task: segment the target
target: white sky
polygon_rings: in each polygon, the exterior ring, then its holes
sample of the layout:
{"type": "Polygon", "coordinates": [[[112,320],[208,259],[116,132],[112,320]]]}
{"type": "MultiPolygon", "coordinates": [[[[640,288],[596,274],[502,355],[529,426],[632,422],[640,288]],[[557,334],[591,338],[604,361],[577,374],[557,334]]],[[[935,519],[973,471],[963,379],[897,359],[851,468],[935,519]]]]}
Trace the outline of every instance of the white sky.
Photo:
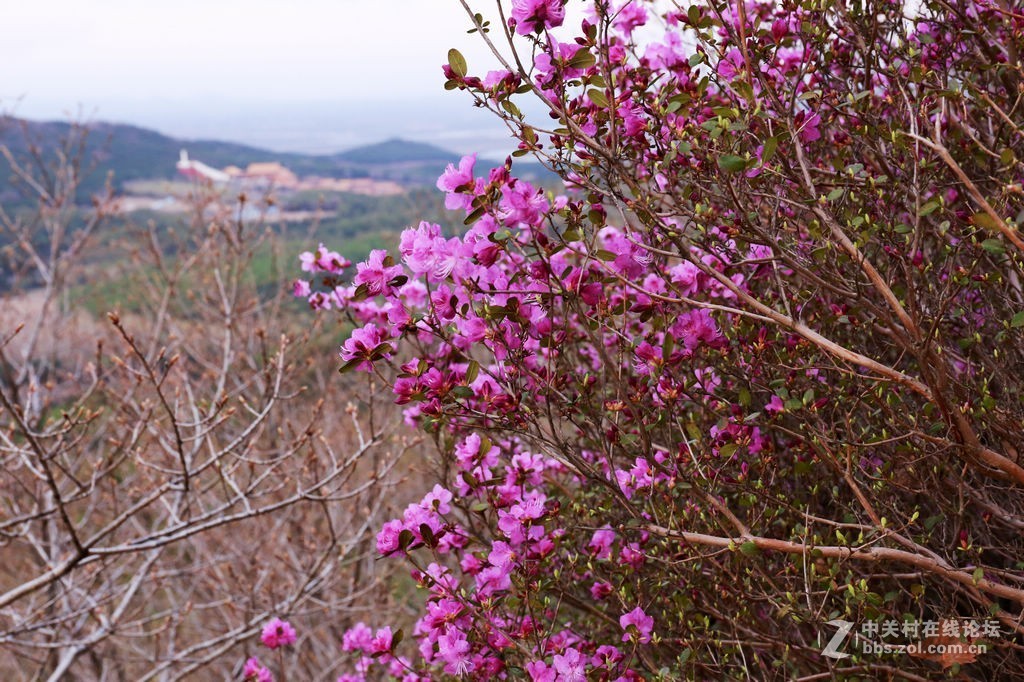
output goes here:
{"type": "Polygon", "coordinates": [[[234,98],[274,96],[307,100],[391,95],[399,88],[418,93],[435,91],[443,82],[439,67],[449,47],[457,46],[468,54],[485,55],[479,40],[465,34],[470,22],[457,0],[140,0],[4,0],[3,20],[4,40],[0,42],[0,63],[5,64],[0,80],[0,94],[5,97],[25,95],[49,99],[140,98],[156,95],[186,97],[216,95],[234,98]]]}
{"type": "MultiPolygon", "coordinates": [[[[249,112],[268,121],[276,111],[322,105],[352,107],[365,102],[409,102],[412,115],[430,115],[430,102],[443,109],[470,107],[467,98],[443,91],[442,65],[451,46],[464,52],[474,73],[494,68],[493,59],[477,35],[466,35],[470,20],[456,0],[0,0],[4,39],[0,43],[0,109],[31,118],[64,118],[79,111],[94,119],[123,121],[153,126],[172,134],[209,135],[219,128],[204,129],[199,118],[205,106],[230,134],[231,122],[249,112]]],[[[485,14],[494,5],[477,0],[485,14]]]]}

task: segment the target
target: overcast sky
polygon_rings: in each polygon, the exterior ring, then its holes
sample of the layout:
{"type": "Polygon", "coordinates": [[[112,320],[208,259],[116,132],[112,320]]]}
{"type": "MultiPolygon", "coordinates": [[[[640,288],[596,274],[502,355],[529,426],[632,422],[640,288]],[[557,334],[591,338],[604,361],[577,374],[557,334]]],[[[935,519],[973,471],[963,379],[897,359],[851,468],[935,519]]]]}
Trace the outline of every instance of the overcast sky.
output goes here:
{"type": "MultiPolygon", "coordinates": [[[[459,47],[475,72],[493,68],[494,62],[478,37],[466,34],[470,21],[456,0],[177,0],[35,0],[31,2],[5,2],[0,58],[0,108],[29,118],[63,118],[80,110],[89,118],[147,124],[174,135],[246,137],[246,127],[267,132],[287,111],[294,120],[282,121],[277,136],[298,135],[310,127],[339,128],[338,136],[354,126],[401,124],[402,117],[423,119],[409,126],[433,129],[446,112],[470,109],[466,96],[444,92],[440,68],[449,47],[459,47]],[[408,108],[379,115],[374,111],[387,101],[404,103],[408,108]]],[[[290,146],[277,140],[272,146],[290,146]]],[[[347,145],[339,138],[333,146],[347,145]]]]}

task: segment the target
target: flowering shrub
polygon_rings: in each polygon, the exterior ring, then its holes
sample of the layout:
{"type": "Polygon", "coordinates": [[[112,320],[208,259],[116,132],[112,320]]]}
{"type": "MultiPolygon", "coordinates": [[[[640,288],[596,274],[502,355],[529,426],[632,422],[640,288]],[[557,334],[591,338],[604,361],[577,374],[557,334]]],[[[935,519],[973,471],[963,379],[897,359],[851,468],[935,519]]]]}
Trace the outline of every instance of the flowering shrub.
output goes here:
{"type": "Polygon", "coordinates": [[[344,680],[383,676],[416,681],[447,676],[590,680],[921,675],[970,663],[980,677],[1024,672],[1024,661],[1009,641],[1021,631],[1024,467],[1019,462],[1024,366],[1023,222],[1024,88],[1019,57],[1024,11],[993,2],[922,2],[911,15],[904,2],[700,2],[686,9],[638,0],[587,4],[581,24],[557,0],[514,0],[493,24],[473,13],[473,27],[502,57],[504,69],[478,78],[454,49],[444,69],[448,88],[463,90],[504,119],[520,142],[517,154],[540,157],[567,182],[557,197],[514,176],[512,160],[488,170],[468,156],[438,179],[448,208],[465,213],[466,233],[450,237],[428,222],[405,231],[397,254],[375,252],[346,279],[340,257],[322,249],[301,261],[318,279],[295,284],[314,308],[336,308],[358,327],[341,348],[342,370],[374,372],[390,385],[410,424],[435,436],[443,483],[378,532],[379,554],[408,564],[427,602],[406,646],[403,631],[360,623],[343,636],[355,666],[344,680]],[[993,618],[1003,629],[979,660],[866,654],[850,643],[843,661],[821,656],[836,617],[859,624],[949,618],[993,618]],[[549,129],[524,119],[516,100],[539,97],[552,114],[549,129]]]}

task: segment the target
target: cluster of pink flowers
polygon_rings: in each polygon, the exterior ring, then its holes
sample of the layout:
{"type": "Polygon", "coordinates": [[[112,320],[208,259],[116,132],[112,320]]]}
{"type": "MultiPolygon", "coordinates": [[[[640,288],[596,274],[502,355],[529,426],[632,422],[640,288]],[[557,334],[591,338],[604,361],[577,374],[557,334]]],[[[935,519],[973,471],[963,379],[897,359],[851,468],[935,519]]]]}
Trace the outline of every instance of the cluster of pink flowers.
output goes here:
{"type": "MultiPolygon", "coordinates": [[[[494,71],[482,79],[446,64],[449,87],[469,90],[482,105],[501,106],[519,126],[510,99],[527,78],[549,100],[560,127],[544,138],[520,125],[521,150],[543,150],[563,165],[568,189],[557,195],[513,175],[511,161],[482,173],[475,154],[447,167],[436,184],[467,229],[458,235],[425,221],[402,232],[395,255],[374,250],[345,281],[346,259],[323,248],[300,256],[303,271],[329,276],[296,283],[294,291],[316,309],[338,308],[358,323],[339,351],[347,369],[376,372],[389,382],[408,423],[436,435],[449,478],[380,529],[375,544],[380,555],[407,561],[426,603],[412,633],[418,657],[398,655],[398,634],[359,623],[345,633],[342,648],[356,658],[349,681],[375,675],[413,681],[443,674],[480,679],[508,674],[513,664],[535,680],[636,680],[654,659],[675,665],[662,637],[674,630],[714,628],[713,617],[686,618],[699,594],[673,571],[682,547],[663,527],[722,526],[720,501],[753,477],[770,477],[780,452],[793,451],[794,467],[808,467],[817,456],[797,428],[774,428],[795,412],[827,410],[829,380],[844,374],[831,362],[785,365],[808,348],[806,325],[825,320],[853,328],[852,303],[824,303],[817,290],[791,301],[783,284],[820,258],[821,220],[805,212],[841,199],[848,187],[869,182],[852,163],[830,193],[801,203],[780,196],[814,177],[787,183],[776,155],[787,145],[807,156],[841,148],[861,122],[852,107],[816,105],[834,82],[812,67],[815,17],[809,9],[782,10],[777,3],[749,2],[718,15],[703,6],[664,12],[665,37],[638,43],[651,30],[657,5],[639,0],[595,3],[572,40],[560,40],[566,5],[560,0],[513,0],[508,26],[538,51],[528,75],[494,71]],[[728,194],[735,182],[749,185],[755,211],[728,194]],[[627,178],[599,175],[614,160],[633,174],[627,178]],[[694,53],[688,37],[696,34],[718,47],[694,53]],[[750,45],[739,45],[737,29],[744,21],[750,45]]],[[[890,76],[847,63],[842,43],[830,78],[869,81],[862,95],[882,105],[890,76]]],[[[930,63],[949,64],[956,51],[938,25],[921,23],[912,38],[930,63]]],[[[863,209],[885,220],[885,205],[863,209]]],[[[744,506],[761,504],[754,495],[739,498],[744,506]]]]}

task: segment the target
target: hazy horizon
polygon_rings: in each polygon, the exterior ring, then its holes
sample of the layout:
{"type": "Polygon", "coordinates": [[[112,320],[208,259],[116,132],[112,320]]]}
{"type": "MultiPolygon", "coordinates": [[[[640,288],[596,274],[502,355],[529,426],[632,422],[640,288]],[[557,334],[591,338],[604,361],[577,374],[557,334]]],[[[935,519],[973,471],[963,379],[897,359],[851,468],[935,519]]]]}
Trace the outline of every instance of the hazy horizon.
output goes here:
{"type": "Polygon", "coordinates": [[[117,123],[152,129],[166,135],[184,140],[212,139],[243,144],[278,152],[328,154],[396,137],[431,144],[462,154],[477,152],[486,157],[497,158],[508,154],[516,147],[501,122],[492,114],[472,106],[464,93],[442,91],[441,96],[412,116],[405,113],[412,103],[383,99],[349,102],[244,102],[201,100],[156,103],[116,102],[106,108],[78,106],[61,110],[55,106],[39,106],[28,100],[3,107],[3,112],[25,119],[117,123]]]}
{"type": "Polygon", "coordinates": [[[463,154],[474,150],[490,156],[503,155],[515,149],[497,118],[474,107],[466,93],[444,91],[441,66],[450,47],[460,48],[475,71],[483,72],[498,66],[478,35],[466,35],[471,23],[458,1],[389,0],[372,6],[359,0],[299,0],[286,6],[267,0],[181,0],[175,4],[104,0],[86,4],[63,0],[42,0],[8,8],[4,18],[9,39],[0,45],[0,59],[11,66],[0,77],[0,111],[35,120],[80,119],[132,124],[184,139],[219,139],[281,151],[328,153],[393,137],[430,142],[463,154]]]}

